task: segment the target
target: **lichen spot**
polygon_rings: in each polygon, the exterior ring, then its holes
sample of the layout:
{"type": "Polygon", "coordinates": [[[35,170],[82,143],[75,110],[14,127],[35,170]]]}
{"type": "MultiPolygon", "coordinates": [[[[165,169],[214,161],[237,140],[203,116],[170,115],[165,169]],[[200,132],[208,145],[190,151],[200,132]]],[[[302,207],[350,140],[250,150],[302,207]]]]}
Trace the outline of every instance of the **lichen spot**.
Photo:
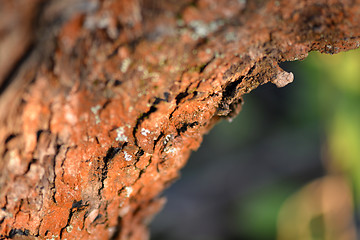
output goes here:
{"type": "Polygon", "coordinates": [[[54,240],[59,237],[57,236],[59,235],[52,235],[50,239],[45,239],[48,240],[54,240]]]}
{"type": "Polygon", "coordinates": [[[170,153],[175,153],[179,150],[177,148],[169,147],[171,148],[167,148],[165,151],[165,153],[169,154],[170,153]]]}
{"type": "Polygon", "coordinates": [[[101,106],[99,105],[95,105],[97,106],[91,107],[91,111],[95,116],[95,123],[98,124],[101,122],[100,118],[98,114],[98,113],[101,108],[101,106]]]}
{"type": "Polygon", "coordinates": [[[172,139],[172,135],[170,134],[169,134],[165,136],[163,143],[163,145],[165,145],[172,139]]]}
{"type": "Polygon", "coordinates": [[[73,229],[73,227],[74,226],[70,225],[66,227],[66,231],[70,233],[73,229]]]}
{"type": "Polygon", "coordinates": [[[133,192],[133,188],[131,187],[125,187],[126,195],[126,197],[130,197],[131,193],[133,192]]]}
{"type": "Polygon", "coordinates": [[[147,129],[143,128],[141,130],[141,134],[144,136],[146,136],[151,132],[147,129]]]}
{"type": "Polygon", "coordinates": [[[131,161],[132,157],[132,156],[125,151],[124,152],[125,161],[131,161]]]}
{"type": "Polygon", "coordinates": [[[131,59],[129,58],[125,58],[127,59],[124,59],[121,65],[121,71],[122,73],[126,73],[131,63],[131,59]]]}
{"type": "Polygon", "coordinates": [[[98,115],[97,114],[101,107],[100,105],[95,105],[97,106],[91,107],[92,114],[93,113],[94,115],[98,115]]]}
{"type": "Polygon", "coordinates": [[[127,142],[128,140],[127,135],[126,137],[124,127],[120,127],[116,129],[117,135],[116,139],[114,140],[121,142],[127,142]]]}

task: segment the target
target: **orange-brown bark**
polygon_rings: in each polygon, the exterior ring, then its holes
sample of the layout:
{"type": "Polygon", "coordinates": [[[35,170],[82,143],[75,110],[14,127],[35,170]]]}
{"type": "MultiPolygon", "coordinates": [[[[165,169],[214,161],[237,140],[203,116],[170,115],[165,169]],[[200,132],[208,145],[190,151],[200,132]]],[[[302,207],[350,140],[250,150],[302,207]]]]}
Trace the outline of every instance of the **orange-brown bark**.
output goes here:
{"type": "Polygon", "coordinates": [[[145,226],[165,201],[157,196],[175,179],[192,151],[198,148],[204,134],[219,120],[235,116],[241,108],[243,95],[260,85],[270,81],[281,87],[292,81],[292,75],[282,71],[277,63],[305,58],[308,52],[316,50],[329,54],[360,47],[360,1],[323,0],[281,1],[193,0],[108,0],[78,1],[6,0],[0,3],[0,168],[0,238],[53,239],[145,239],[149,236],[145,226]]]}

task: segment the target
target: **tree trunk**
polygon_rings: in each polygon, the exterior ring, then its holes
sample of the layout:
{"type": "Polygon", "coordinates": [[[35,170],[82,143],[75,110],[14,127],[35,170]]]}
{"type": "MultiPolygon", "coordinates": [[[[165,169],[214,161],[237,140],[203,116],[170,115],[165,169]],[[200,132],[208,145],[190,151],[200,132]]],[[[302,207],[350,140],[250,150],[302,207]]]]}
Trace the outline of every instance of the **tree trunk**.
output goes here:
{"type": "Polygon", "coordinates": [[[221,0],[55,0],[2,0],[0,4],[0,180],[0,238],[29,239],[148,239],[146,225],[165,201],[157,196],[175,180],[192,151],[198,148],[204,134],[219,120],[234,117],[241,108],[243,95],[269,81],[281,87],[292,81],[293,75],[285,72],[278,66],[279,62],[303,59],[313,50],[332,54],[360,47],[360,1],[318,0],[263,1],[221,0]]]}

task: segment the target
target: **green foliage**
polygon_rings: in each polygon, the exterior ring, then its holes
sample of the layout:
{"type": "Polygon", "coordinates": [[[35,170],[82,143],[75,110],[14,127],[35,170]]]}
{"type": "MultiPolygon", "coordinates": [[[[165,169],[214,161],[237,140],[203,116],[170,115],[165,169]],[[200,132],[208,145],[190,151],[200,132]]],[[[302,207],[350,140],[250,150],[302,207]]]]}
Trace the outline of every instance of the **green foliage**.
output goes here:
{"type": "Polygon", "coordinates": [[[321,98],[319,102],[322,109],[327,109],[323,113],[322,118],[325,128],[327,138],[330,170],[336,172],[340,172],[346,176],[351,181],[354,191],[355,203],[360,203],[360,51],[356,50],[339,54],[331,57],[318,54],[313,54],[309,59],[308,67],[317,75],[323,74],[326,78],[325,81],[318,81],[321,85],[321,98]]]}
{"type": "MultiPolygon", "coordinates": [[[[289,114],[282,127],[289,131],[297,131],[293,128],[309,128],[321,136],[323,149],[317,149],[321,154],[325,172],[330,175],[340,175],[347,179],[350,187],[353,191],[353,198],[355,207],[359,208],[360,198],[360,51],[356,50],[331,56],[313,52],[307,59],[300,63],[295,63],[295,82],[285,89],[280,91],[289,91],[288,102],[293,105],[287,107],[289,114]]],[[[279,211],[284,200],[292,195],[284,182],[280,182],[275,185],[248,196],[247,200],[239,203],[237,214],[237,221],[239,229],[252,239],[275,239],[277,228],[276,224],[279,211]]],[[[237,120],[248,127],[241,128],[243,132],[235,135],[251,139],[251,133],[259,133],[254,128],[261,125],[261,111],[251,110],[247,112],[243,111],[237,120]]],[[[334,235],[325,225],[324,217],[320,214],[318,218],[314,217],[310,222],[305,223],[313,239],[324,239],[326,234],[334,235]]],[[[227,133],[225,129],[219,128],[215,131],[221,131],[229,137],[234,131],[227,133]]],[[[290,222],[294,218],[294,214],[287,214],[290,222]]],[[[302,239],[302,236],[292,236],[296,239],[302,239]]],[[[265,129],[259,127],[260,132],[265,129]]],[[[300,190],[300,187],[292,190],[300,190]]],[[[252,101],[250,95],[250,106],[252,101]]]]}

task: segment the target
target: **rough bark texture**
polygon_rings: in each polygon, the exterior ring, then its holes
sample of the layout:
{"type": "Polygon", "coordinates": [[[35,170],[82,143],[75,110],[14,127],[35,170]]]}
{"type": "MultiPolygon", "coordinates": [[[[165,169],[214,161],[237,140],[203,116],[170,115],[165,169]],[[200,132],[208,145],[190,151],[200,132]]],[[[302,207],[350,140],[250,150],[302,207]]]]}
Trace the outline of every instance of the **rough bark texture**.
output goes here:
{"type": "Polygon", "coordinates": [[[0,197],[0,238],[38,239],[145,239],[149,236],[145,226],[165,201],[157,196],[178,176],[179,169],[185,164],[190,152],[198,148],[204,134],[219,120],[235,116],[241,108],[243,95],[260,85],[270,81],[281,87],[292,81],[292,74],[283,72],[277,63],[305,58],[309,51],[317,50],[329,54],[360,47],[360,0],[315,0],[265,1],[217,0],[51,0],[2,0],[0,4],[0,197]]]}

